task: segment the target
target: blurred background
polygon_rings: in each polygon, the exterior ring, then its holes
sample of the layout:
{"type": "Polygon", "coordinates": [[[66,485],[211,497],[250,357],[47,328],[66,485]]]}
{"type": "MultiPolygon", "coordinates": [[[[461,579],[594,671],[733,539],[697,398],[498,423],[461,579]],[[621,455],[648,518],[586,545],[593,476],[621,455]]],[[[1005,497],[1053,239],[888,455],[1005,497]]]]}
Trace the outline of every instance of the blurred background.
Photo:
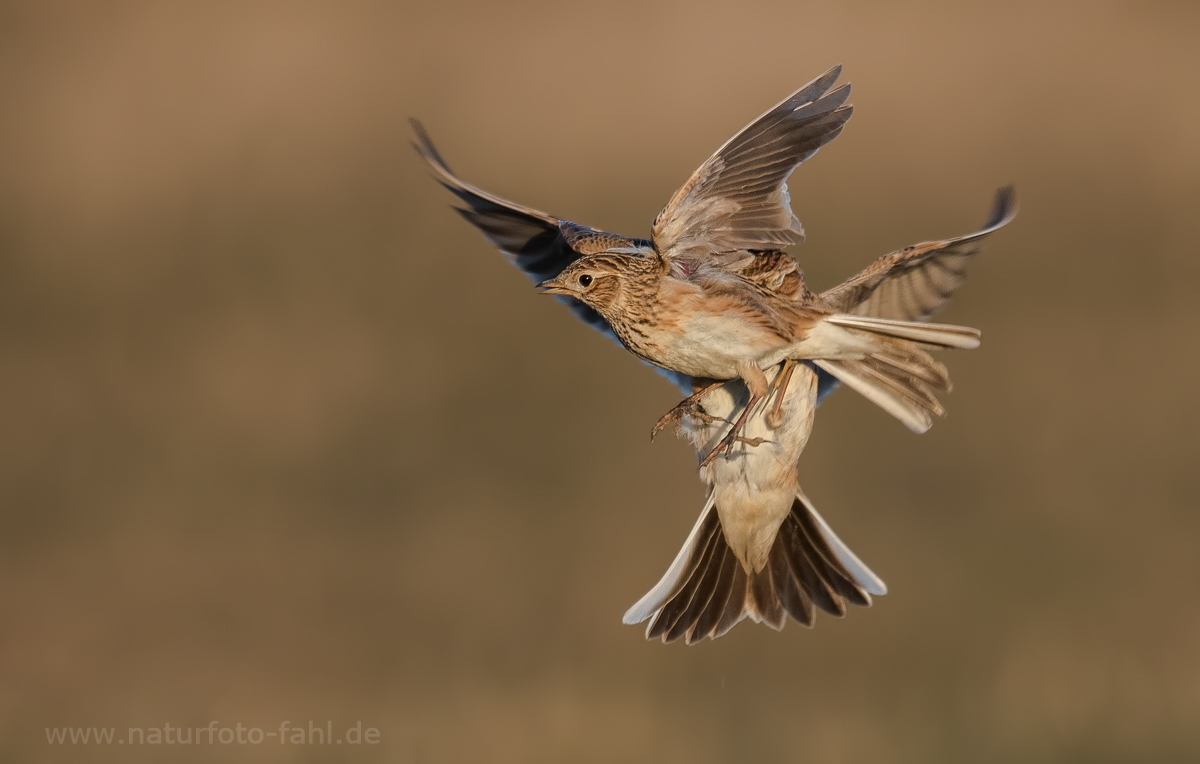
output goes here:
{"type": "Polygon", "coordinates": [[[0,10],[0,753],[6,761],[772,762],[1180,762],[1200,759],[1200,440],[1196,218],[1200,194],[1200,5],[1184,2],[852,3],[484,3],[5,3],[0,10]],[[801,468],[802,483],[833,528],[891,587],[871,608],[777,632],[746,622],[715,643],[662,646],[619,620],[673,559],[704,500],[692,453],[682,441],[648,439],[649,427],[680,395],[658,376],[542,296],[454,213],[409,146],[408,116],[421,117],[456,172],[496,194],[607,230],[642,236],[673,190],[732,133],[794,89],[840,61],[857,111],[844,134],[792,177],[792,201],[810,236],[795,252],[815,287],[828,287],[896,247],[976,230],[998,185],[1016,183],[1021,215],[990,241],[943,319],[983,328],[983,348],[951,356],[950,416],[920,438],[845,390],[824,404],[801,468]],[[207,726],[278,728],[279,723],[377,727],[378,745],[50,745],[45,728],[207,726]]]}

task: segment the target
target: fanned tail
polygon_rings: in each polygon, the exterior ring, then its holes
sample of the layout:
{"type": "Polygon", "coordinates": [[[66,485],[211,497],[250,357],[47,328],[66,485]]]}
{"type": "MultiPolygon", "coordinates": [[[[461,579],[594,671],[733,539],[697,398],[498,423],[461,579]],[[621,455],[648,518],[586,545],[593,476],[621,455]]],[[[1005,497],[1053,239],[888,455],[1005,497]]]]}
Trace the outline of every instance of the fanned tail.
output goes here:
{"type": "Polygon", "coordinates": [[[669,643],[683,637],[687,644],[721,636],[746,617],[781,630],[789,616],[811,628],[817,608],[842,618],[848,603],[869,607],[872,595],[885,595],[887,587],[840,541],[803,494],[798,494],[774,541],[766,565],[758,572],[751,571],[737,558],[727,544],[711,497],[679,555],[659,584],[626,613],[623,621],[629,625],[650,619],[646,635],[669,643]]]}
{"type": "Polygon", "coordinates": [[[931,356],[927,350],[952,348],[969,349],[979,346],[980,331],[969,327],[902,321],[836,314],[825,319],[867,341],[871,351],[858,358],[814,359],[812,363],[835,377],[897,418],[913,431],[921,433],[932,427],[933,417],[945,416],[945,410],[936,398],[935,391],[950,391],[951,385],[946,367],[931,356]]]}

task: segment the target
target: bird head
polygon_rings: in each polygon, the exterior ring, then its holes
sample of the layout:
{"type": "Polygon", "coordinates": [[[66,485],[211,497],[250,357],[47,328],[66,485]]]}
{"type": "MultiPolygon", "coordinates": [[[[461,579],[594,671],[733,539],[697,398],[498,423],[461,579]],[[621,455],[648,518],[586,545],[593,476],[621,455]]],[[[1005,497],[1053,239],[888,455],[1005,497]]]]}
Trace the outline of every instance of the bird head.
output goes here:
{"type": "Polygon", "coordinates": [[[623,290],[623,283],[633,274],[626,262],[634,256],[612,253],[601,253],[580,258],[563,270],[557,277],[541,282],[537,287],[545,294],[571,296],[603,314],[617,302],[623,290]]]}

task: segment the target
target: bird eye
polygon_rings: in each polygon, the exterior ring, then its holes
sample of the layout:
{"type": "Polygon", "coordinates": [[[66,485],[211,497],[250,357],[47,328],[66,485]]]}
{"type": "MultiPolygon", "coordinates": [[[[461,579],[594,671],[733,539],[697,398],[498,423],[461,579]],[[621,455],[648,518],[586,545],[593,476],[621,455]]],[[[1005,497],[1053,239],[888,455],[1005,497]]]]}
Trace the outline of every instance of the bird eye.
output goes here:
{"type": "Polygon", "coordinates": [[[592,276],[588,274],[581,274],[578,279],[579,284],[584,287],[588,287],[592,284],[593,280],[592,276]]]}

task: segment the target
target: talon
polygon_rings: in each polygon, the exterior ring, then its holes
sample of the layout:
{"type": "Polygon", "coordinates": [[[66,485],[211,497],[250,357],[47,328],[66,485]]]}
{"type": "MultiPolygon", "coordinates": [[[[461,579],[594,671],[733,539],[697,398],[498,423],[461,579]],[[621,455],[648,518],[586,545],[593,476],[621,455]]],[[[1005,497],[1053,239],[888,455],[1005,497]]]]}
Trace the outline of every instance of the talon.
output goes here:
{"type": "Polygon", "coordinates": [[[660,432],[671,422],[675,421],[678,428],[678,421],[683,415],[677,411],[678,407],[669,411],[658,420],[652,428],[651,437],[652,442],[660,432]]]}
{"type": "Polygon", "coordinates": [[[683,417],[689,415],[700,419],[708,424],[718,421],[718,418],[710,416],[700,408],[699,401],[708,393],[725,382],[717,381],[703,387],[686,398],[661,417],[652,428],[651,438],[652,442],[658,434],[670,423],[674,423],[677,431],[682,424],[683,417]]]}
{"type": "Polygon", "coordinates": [[[657,421],[652,430],[651,437],[652,441],[669,424],[674,423],[677,435],[685,417],[689,417],[701,420],[707,424],[712,424],[719,421],[726,421],[708,414],[698,404],[685,401],[674,408],[657,421]]]}

